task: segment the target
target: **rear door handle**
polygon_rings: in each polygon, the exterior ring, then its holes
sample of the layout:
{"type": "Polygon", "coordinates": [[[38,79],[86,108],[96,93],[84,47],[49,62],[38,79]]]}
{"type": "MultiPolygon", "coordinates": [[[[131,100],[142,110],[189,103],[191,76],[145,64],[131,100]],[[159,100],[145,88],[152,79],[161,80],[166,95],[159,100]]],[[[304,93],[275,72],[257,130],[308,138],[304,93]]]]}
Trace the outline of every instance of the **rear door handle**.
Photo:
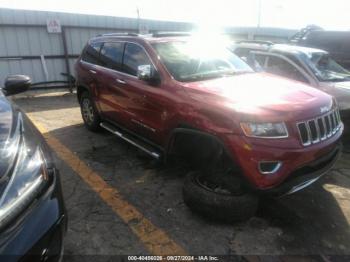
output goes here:
{"type": "Polygon", "coordinates": [[[121,84],[126,84],[126,81],[120,79],[116,79],[117,82],[121,84]]]}
{"type": "Polygon", "coordinates": [[[97,72],[93,70],[89,70],[90,73],[94,74],[98,73],[97,72]]]}

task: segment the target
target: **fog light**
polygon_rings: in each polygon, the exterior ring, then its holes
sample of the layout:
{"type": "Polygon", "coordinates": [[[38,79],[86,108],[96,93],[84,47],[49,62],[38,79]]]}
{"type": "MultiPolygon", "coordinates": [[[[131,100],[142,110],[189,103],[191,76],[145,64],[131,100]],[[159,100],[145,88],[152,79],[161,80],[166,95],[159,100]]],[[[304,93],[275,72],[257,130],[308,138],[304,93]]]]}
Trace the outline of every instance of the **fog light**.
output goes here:
{"type": "Polygon", "coordinates": [[[282,165],[282,162],[278,161],[260,161],[258,167],[259,165],[259,169],[260,173],[265,174],[272,174],[278,171],[282,165]]]}

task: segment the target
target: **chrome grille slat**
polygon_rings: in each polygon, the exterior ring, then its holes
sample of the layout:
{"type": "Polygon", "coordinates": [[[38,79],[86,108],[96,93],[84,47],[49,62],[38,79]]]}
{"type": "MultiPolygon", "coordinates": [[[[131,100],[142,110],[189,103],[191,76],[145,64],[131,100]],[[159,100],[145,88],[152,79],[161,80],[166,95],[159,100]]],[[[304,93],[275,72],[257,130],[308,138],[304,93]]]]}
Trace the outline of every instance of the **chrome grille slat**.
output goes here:
{"type": "Polygon", "coordinates": [[[331,125],[329,115],[325,115],[324,119],[325,117],[325,119],[327,130],[327,137],[330,137],[331,135],[331,125]]]}
{"type": "Polygon", "coordinates": [[[337,128],[339,125],[339,121],[338,120],[337,113],[335,110],[333,115],[335,120],[336,126],[337,128]]]}
{"type": "Polygon", "coordinates": [[[332,133],[333,135],[335,133],[336,129],[336,125],[333,112],[329,115],[331,121],[332,133]]]}
{"type": "Polygon", "coordinates": [[[315,120],[311,120],[307,122],[308,125],[307,125],[310,132],[310,137],[312,142],[314,143],[319,141],[319,134],[318,129],[316,123],[316,121],[315,120]]]}
{"type": "Polygon", "coordinates": [[[311,119],[297,123],[297,128],[299,132],[301,143],[305,146],[309,146],[309,145],[318,143],[327,139],[333,136],[340,128],[342,123],[341,122],[340,115],[338,109],[335,109],[317,118],[311,119]]]}
{"type": "Polygon", "coordinates": [[[339,110],[336,110],[337,118],[338,118],[338,122],[341,123],[340,113],[339,110]]]}
{"type": "Polygon", "coordinates": [[[319,142],[321,139],[320,129],[316,118],[314,121],[316,129],[317,136],[317,140],[313,142],[319,142]]]}
{"type": "Polygon", "coordinates": [[[320,134],[320,140],[322,140],[326,139],[326,131],[325,127],[324,118],[320,117],[322,118],[318,118],[317,121],[318,126],[317,124],[320,134]]]}
{"type": "Polygon", "coordinates": [[[311,140],[312,140],[310,128],[308,123],[305,123],[306,128],[307,132],[308,142],[309,140],[311,144],[311,140]]]}
{"type": "Polygon", "coordinates": [[[326,123],[325,118],[326,117],[322,117],[323,125],[324,123],[325,132],[324,139],[328,138],[327,137],[328,132],[326,123]]]}

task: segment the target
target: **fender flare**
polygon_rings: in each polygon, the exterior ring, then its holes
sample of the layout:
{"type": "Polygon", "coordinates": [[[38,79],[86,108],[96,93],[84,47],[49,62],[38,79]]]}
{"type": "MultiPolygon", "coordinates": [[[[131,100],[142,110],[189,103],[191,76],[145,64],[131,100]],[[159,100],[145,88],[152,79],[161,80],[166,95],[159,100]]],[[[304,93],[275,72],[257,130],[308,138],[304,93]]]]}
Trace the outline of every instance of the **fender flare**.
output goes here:
{"type": "Polygon", "coordinates": [[[177,135],[183,134],[202,137],[205,139],[209,139],[220,145],[224,152],[230,159],[235,165],[237,165],[235,160],[232,158],[231,154],[224,143],[218,137],[213,134],[199,130],[190,126],[185,125],[187,126],[183,127],[180,127],[176,128],[172,131],[168,140],[168,142],[165,149],[165,160],[167,159],[169,154],[171,154],[172,150],[174,146],[174,142],[176,138],[177,135]]]}
{"type": "Polygon", "coordinates": [[[80,102],[80,96],[82,92],[79,90],[83,89],[89,92],[90,95],[91,93],[90,89],[87,85],[80,83],[76,83],[77,97],[79,104],[80,102]]]}
{"type": "Polygon", "coordinates": [[[236,169],[238,177],[240,178],[243,184],[246,188],[250,190],[254,189],[254,188],[245,176],[242,171],[241,167],[237,162],[237,161],[232,154],[228,149],[222,140],[215,135],[207,132],[204,132],[195,128],[189,127],[190,126],[187,126],[183,127],[175,128],[171,133],[169,141],[166,148],[164,160],[166,162],[168,157],[171,152],[171,148],[172,150],[173,143],[177,135],[182,134],[186,134],[190,135],[201,136],[207,139],[212,139],[210,140],[214,141],[220,145],[223,150],[223,155],[225,155],[232,165],[236,169]]]}

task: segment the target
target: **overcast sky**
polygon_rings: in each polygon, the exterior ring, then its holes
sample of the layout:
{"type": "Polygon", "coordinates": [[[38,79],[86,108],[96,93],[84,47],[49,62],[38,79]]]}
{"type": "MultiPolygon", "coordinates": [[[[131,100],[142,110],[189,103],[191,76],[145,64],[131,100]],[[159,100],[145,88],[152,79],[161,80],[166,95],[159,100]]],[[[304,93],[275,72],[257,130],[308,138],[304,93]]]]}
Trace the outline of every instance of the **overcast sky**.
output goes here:
{"type": "Polygon", "coordinates": [[[333,29],[350,30],[350,0],[217,0],[213,1],[209,0],[110,0],[99,0],[97,1],[85,0],[0,0],[0,7],[22,9],[56,11],[116,16],[137,17],[137,8],[139,8],[141,18],[182,21],[189,21],[204,25],[219,26],[223,25],[232,26],[256,26],[258,22],[259,12],[259,2],[261,2],[261,26],[281,27],[292,28],[301,28],[308,24],[316,24],[328,29],[333,29]]]}

